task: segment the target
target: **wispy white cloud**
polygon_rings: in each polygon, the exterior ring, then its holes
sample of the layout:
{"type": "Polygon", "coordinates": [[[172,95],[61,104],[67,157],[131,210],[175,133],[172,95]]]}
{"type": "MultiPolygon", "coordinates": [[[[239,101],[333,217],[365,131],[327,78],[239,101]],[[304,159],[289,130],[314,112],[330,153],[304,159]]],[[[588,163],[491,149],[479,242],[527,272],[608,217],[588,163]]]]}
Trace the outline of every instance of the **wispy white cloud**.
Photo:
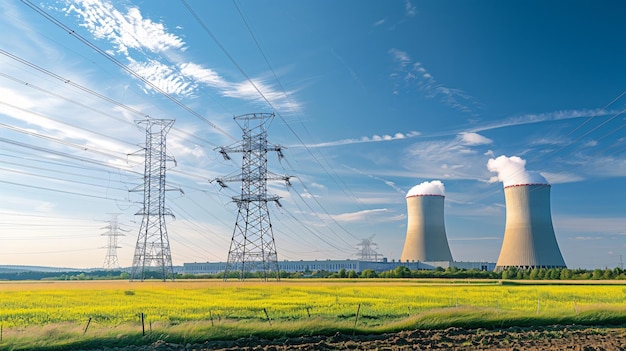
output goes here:
{"type": "Polygon", "coordinates": [[[576,152],[558,160],[565,167],[576,170],[581,177],[590,178],[599,178],[622,177],[626,176],[626,159],[617,155],[607,155],[591,154],[580,152],[576,152]]]}
{"type": "Polygon", "coordinates": [[[332,215],[333,219],[338,222],[361,222],[365,221],[372,222],[392,222],[404,219],[404,215],[392,216],[389,215],[390,210],[385,208],[375,209],[363,210],[355,212],[349,213],[344,213],[336,215],[332,215]]]}
{"type": "MultiPolygon", "coordinates": [[[[426,98],[435,99],[456,110],[467,113],[473,113],[469,105],[474,104],[473,98],[462,90],[448,87],[438,82],[419,61],[413,61],[407,52],[392,47],[389,52],[394,62],[398,64],[396,71],[392,76],[400,78],[408,87],[416,87],[425,94],[426,98]]],[[[398,88],[396,88],[393,94],[399,94],[398,88]]]]}
{"type": "Polygon", "coordinates": [[[376,27],[384,24],[385,23],[387,19],[385,18],[379,20],[375,22],[374,22],[373,26],[376,27]]]}
{"type": "Polygon", "coordinates": [[[126,13],[119,12],[110,2],[84,0],[69,4],[65,10],[68,14],[73,12],[85,19],[80,25],[91,32],[96,38],[109,40],[116,48],[118,52],[129,55],[129,49],[141,50],[146,49],[152,52],[165,52],[170,49],[180,49],[184,47],[184,42],[180,37],[167,32],[163,24],[154,22],[144,18],[138,8],[130,7],[126,13]]]}
{"type": "MultiPolygon", "coordinates": [[[[214,70],[186,59],[183,54],[188,49],[182,37],[171,32],[161,23],[155,22],[143,15],[138,7],[129,6],[123,12],[107,0],[84,0],[76,2],[68,1],[62,11],[68,15],[76,15],[80,25],[90,32],[95,38],[108,41],[114,49],[106,51],[113,55],[119,54],[127,60],[131,69],[150,82],[167,93],[178,96],[191,97],[198,95],[198,90],[203,87],[215,88],[224,96],[265,105],[267,100],[275,109],[286,110],[298,110],[299,104],[288,97],[292,92],[283,92],[259,78],[246,79],[242,81],[227,81],[214,70]]],[[[146,86],[144,91],[150,91],[152,87],[146,86]]],[[[179,31],[181,26],[174,26],[179,31]]]]}
{"type": "MultiPolygon", "coordinates": [[[[326,142],[315,144],[308,144],[304,146],[309,147],[323,147],[340,146],[354,144],[367,143],[400,140],[412,138],[419,136],[421,133],[414,131],[406,133],[396,133],[392,135],[387,134],[379,135],[376,134],[370,137],[365,136],[358,139],[344,139],[336,141],[326,142]]],[[[298,147],[302,147],[304,145],[293,145],[294,148],[298,147]]]]}
{"type": "Polygon", "coordinates": [[[318,183],[314,182],[310,184],[311,187],[323,190],[327,189],[325,188],[327,187],[322,184],[320,184],[318,183]]]}
{"type": "Polygon", "coordinates": [[[410,0],[405,0],[405,9],[406,15],[410,17],[414,17],[417,13],[417,10],[410,0]]]}
{"type": "Polygon", "coordinates": [[[579,233],[582,235],[574,235],[574,237],[587,237],[591,236],[596,237],[605,237],[617,235],[621,235],[626,227],[626,218],[622,217],[604,217],[600,216],[596,217],[581,215],[567,215],[556,213],[552,216],[555,229],[557,234],[561,232],[574,233],[579,233]]]}
{"type": "Polygon", "coordinates": [[[196,81],[210,86],[221,88],[225,87],[227,83],[219,74],[210,68],[206,68],[201,65],[191,62],[188,62],[179,64],[180,72],[185,76],[190,77],[196,81]]]}
{"type": "Polygon", "coordinates": [[[471,132],[463,132],[458,134],[458,138],[466,145],[479,145],[490,144],[494,141],[481,135],[477,133],[471,132]]]}
{"type": "Polygon", "coordinates": [[[597,240],[601,240],[604,238],[597,236],[578,236],[574,237],[571,237],[567,239],[578,241],[586,241],[597,240]]]}
{"type": "Polygon", "coordinates": [[[590,140],[584,143],[585,148],[586,147],[594,147],[598,145],[598,141],[594,140],[590,140]]]}
{"type": "Polygon", "coordinates": [[[403,158],[402,165],[408,170],[415,173],[415,177],[430,179],[468,179],[477,180],[486,177],[487,173],[485,167],[488,158],[485,154],[486,150],[482,149],[483,145],[487,144],[488,139],[476,134],[458,134],[455,139],[416,142],[405,150],[405,154],[403,158]]]}
{"type": "MultiPolygon", "coordinates": [[[[139,75],[169,94],[184,95],[192,94],[197,86],[192,80],[176,71],[170,66],[155,60],[149,60],[145,62],[137,62],[129,58],[130,62],[129,67],[139,75]]],[[[148,86],[144,90],[147,92],[152,91],[148,86]]]]}
{"type": "Polygon", "coordinates": [[[539,123],[561,120],[580,118],[599,117],[614,115],[618,111],[613,111],[601,109],[581,109],[577,110],[562,110],[544,113],[534,114],[527,114],[506,118],[502,120],[489,123],[469,129],[470,132],[479,132],[491,130],[508,127],[539,123]]]}
{"type": "Polygon", "coordinates": [[[368,174],[362,171],[344,164],[343,166],[351,170],[360,174],[365,175],[370,178],[381,182],[395,190],[396,192],[404,194],[406,191],[398,187],[393,181],[387,180],[371,174],[368,174]]]}
{"type": "Polygon", "coordinates": [[[558,172],[560,173],[548,172],[543,171],[539,173],[551,184],[555,184],[570,183],[582,181],[586,179],[585,177],[579,174],[570,172],[558,172]]]}

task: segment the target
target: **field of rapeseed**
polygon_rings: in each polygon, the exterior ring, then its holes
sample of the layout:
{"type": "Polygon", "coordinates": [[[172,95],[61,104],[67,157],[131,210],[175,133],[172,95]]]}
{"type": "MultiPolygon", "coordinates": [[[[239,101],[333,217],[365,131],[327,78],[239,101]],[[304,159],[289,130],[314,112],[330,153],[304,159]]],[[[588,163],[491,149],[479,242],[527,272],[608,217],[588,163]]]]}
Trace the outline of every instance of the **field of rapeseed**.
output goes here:
{"type": "Polygon", "coordinates": [[[136,323],[142,313],[150,321],[174,324],[193,321],[210,321],[214,325],[222,322],[247,320],[294,321],[315,318],[329,321],[354,320],[358,311],[363,325],[377,325],[431,310],[454,307],[489,309],[503,314],[513,312],[531,316],[574,314],[587,309],[617,308],[626,313],[626,287],[622,285],[501,285],[490,282],[474,284],[427,283],[408,280],[366,281],[289,280],[278,282],[233,282],[211,281],[141,282],[112,281],[0,283],[0,322],[4,328],[39,326],[60,323],[83,323],[90,319],[99,326],[114,326],[126,323],[136,323]]]}

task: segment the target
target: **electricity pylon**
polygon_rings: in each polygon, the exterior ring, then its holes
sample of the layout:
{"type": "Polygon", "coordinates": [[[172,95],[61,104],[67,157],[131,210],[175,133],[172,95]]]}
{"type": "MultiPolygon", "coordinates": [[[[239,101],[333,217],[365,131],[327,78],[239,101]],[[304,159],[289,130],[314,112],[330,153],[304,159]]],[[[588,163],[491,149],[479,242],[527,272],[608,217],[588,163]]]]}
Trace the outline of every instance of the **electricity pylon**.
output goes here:
{"type": "Polygon", "coordinates": [[[146,144],[143,150],[145,156],[143,186],[130,191],[143,191],[143,207],[134,215],[141,215],[142,219],[135,250],[130,279],[132,281],[137,280],[144,281],[151,267],[156,267],[154,273],[160,275],[163,281],[174,278],[170,246],[166,227],[165,216],[174,217],[171,211],[165,207],[165,191],[178,189],[166,189],[166,167],[167,161],[176,161],[171,157],[166,155],[166,135],[175,120],[155,119],[135,121],[139,124],[145,124],[146,132],[146,144]]]}
{"type": "Polygon", "coordinates": [[[230,160],[229,152],[243,153],[241,173],[234,176],[214,179],[221,187],[227,187],[226,182],[241,181],[241,195],[231,197],[238,207],[238,212],[229,251],[224,280],[228,279],[229,272],[238,270],[239,280],[245,280],[247,272],[258,272],[261,278],[266,280],[272,276],[279,280],[279,270],[277,254],[267,202],[276,202],[280,207],[279,196],[267,194],[267,181],[282,180],[289,184],[290,176],[278,175],[268,171],[267,166],[267,151],[274,151],[278,153],[279,159],[283,157],[282,146],[269,144],[267,140],[267,128],[274,117],[273,113],[254,113],[233,117],[243,131],[243,140],[230,146],[216,148],[226,160],[230,160]]]}
{"type": "Polygon", "coordinates": [[[103,268],[107,270],[119,269],[120,267],[117,254],[117,249],[120,248],[117,243],[118,237],[126,235],[121,232],[127,232],[127,230],[120,228],[118,222],[118,218],[119,214],[110,214],[111,218],[109,221],[109,225],[101,229],[109,229],[106,233],[100,234],[103,236],[107,236],[108,238],[107,252],[104,263],[103,268]]]}
{"type": "Polygon", "coordinates": [[[359,255],[359,260],[364,261],[368,261],[375,262],[379,261],[379,256],[383,256],[377,252],[377,244],[372,241],[375,234],[366,239],[363,239],[356,245],[360,247],[357,252],[358,257],[359,255]]]}

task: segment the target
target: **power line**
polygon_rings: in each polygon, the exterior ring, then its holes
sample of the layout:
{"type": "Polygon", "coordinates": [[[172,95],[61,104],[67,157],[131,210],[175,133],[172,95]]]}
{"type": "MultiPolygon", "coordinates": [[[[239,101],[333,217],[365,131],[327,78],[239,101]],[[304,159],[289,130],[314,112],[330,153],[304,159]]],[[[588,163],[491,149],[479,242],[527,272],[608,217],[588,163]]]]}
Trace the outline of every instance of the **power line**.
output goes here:
{"type": "Polygon", "coordinates": [[[237,139],[221,128],[174,97],[170,94],[160,88],[156,85],[113,57],[109,54],[64,24],[59,21],[37,6],[28,0],[20,0],[48,20],[74,37],[119,67],[156,91],[169,100],[196,117],[202,120],[212,127],[233,140],[237,139]]]}
{"type": "MultiPolygon", "coordinates": [[[[72,99],[66,97],[28,82],[22,80],[8,74],[0,73],[0,76],[25,86],[39,91],[58,98],[115,120],[131,126],[136,127],[134,123],[125,119],[115,116],[72,99]]],[[[133,108],[120,102],[93,91],[79,84],[72,82],[72,86],[77,87],[81,90],[87,92],[96,97],[102,99],[106,102],[111,103],[141,117],[148,118],[152,118],[147,114],[133,108]]],[[[215,147],[217,144],[189,133],[179,128],[173,127],[174,134],[180,134],[215,147]]],[[[108,135],[100,134],[93,131],[84,129],[80,127],[45,116],[38,114],[38,116],[79,129],[83,130],[127,143],[126,141],[120,140],[108,135]]],[[[56,78],[60,76],[44,69],[29,61],[20,58],[18,62],[28,62],[28,67],[37,67],[38,71],[51,75],[56,78]]],[[[11,58],[18,57],[12,54],[11,58]]],[[[35,114],[37,112],[28,111],[35,114]]],[[[63,80],[64,83],[69,80],[63,80]]]]}
{"type": "MultiPolygon", "coordinates": [[[[28,130],[13,126],[2,123],[0,123],[0,127],[18,132],[27,135],[43,139],[64,145],[93,153],[99,154],[103,156],[107,156],[119,159],[119,155],[114,155],[108,152],[104,152],[87,146],[69,142],[61,139],[33,132],[28,130]]],[[[126,156],[126,154],[120,153],[121,155],[126,156]]],[[[4,102],[0,102],[1,105],[4,102]]]]}
{"type": "Polygon", "coordinates": [[[127,191],[127,189],[118,188],[114,188],[107,186],[74,180],[68,180],[56,177],[46,176],[41,175],[28,172],[11,169],[4,168],[0,168],[0,171],[10,172],[35,177],[43,178],[47,180],[54,180],[66,182],[74,184],[78,184],[87,185],[95,187],[99,187],[109,189],[114,189],[122,191],[127,191]]]}
{"type": "MultiPolygon", "coordinates": [[[[197,22],[198,22],[205,32],[209,35],[222,51],[245,78],[270,107],[274,110],[276,115],[280,118],[290,131],[307,151],[315,161],[324,171],[328,175],[333,179],[335,179],[326,168],[313,153],[291,126],[281,114],[280,111],[276,110],[271,102],[247,74],[234,58],[226,49],[198,15],[192,7],[188,4],[186,0],[180,0],[197,22]]],[[[337,223],[339,227],[355,239],[359,239],[342,226],[337,223]]],[[[254,39],[260,49],[258,42],[253,35],[254,39]]],[[[267,59],[263,52],[263,55],[266,59],[267,63],[267,59]]],[[[355,198],[354,193],[351,197],[355,198]]],[[[241,12],[237,6],[239,12],[241,12]]]]}
{"type": "Polygon", "coordinates": [[[127,169],[121,168],[105,162],[84,157],[73,155],[66,153],[46,148],[28,144],[5,138],[0,137],[0,142],[2,142],[16,146],[30,149],[43,152],[52,154],[76,160],[83,162],[90,163],[109,168],[125,171],[131,173],[139,174],[141,173],[127,169]]]}
{"type": "Polygon", "coordinates": [[[121,201],[120,199],[116,199],[105,196],[101,196],[81,193],[63,190],[56,189],[45,187],[36,186],[31,184],[24,184],[10,181],[0,180],[0,183],[30,188],[31,189],[44,190],[54,192],[84,197],[88,197],[92,198],[108,200],[121,201]]]}

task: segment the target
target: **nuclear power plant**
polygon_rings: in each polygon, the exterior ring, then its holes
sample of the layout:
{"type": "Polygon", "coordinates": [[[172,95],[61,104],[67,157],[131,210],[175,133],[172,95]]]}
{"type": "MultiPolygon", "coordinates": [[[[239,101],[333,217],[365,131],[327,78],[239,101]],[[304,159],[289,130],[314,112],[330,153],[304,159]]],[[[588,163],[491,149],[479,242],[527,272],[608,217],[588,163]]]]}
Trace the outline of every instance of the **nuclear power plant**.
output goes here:
{"type": "Polygon", "coordinates": [[[444,187],[441,181],[423,182],[412,188],[406,196],[408,221],[405,242],[400,260],[403,262],[418,262],[453,261],[446,234],[444,219],[444,187]]]}
{"type": "MultiPolygon", "coordinates": [[[[500,253],[496,263],[484,262],[459,262],[453,260],[446,233],[444,215],[445,188],[442,182],[438,180],[422,183],[411,188],[405,196],[407,207],[407,226],[404,246],[399,260],[370,260],[283,261],[279,263],[281,271],[294,272],[318,270],[337,271],[341,269],[351,269],[359,272],[367,268],[379,272],[403,266],[413,269],[429,269],[454,267],[459,268],[502,271],[510,267],[525,269],[544,268],[566,268],[565,263],[557,242],[552,222],[550,204],[550,185],[545,178],[538,173],[526,171],[524,160],[518,157],[501,156],[495,159],[490,159],[487,166],[490,171],[497,172],[498,176],[490,178],[490,182],[502,181],[504,188],[506,214],[504,235],[500,253]]],[[[207,263],[185,263],[184,271],[192,274],[218,272],[225,263],[217,262],[207,263]]]]}
{"type": "Polygon", "coordinates": [[[551,218],[550,199],[550,186],[545,178],[538,173],[525,171],[525,161],[518,157],[511,157],[501,156],[495,159],[490,159],[488,163],[488,169],[498,173],[498,180],[502,181],[504,185],[506,212],[505,231],[500,253],[496,265],[496,271],[512,267],[527,269],[538,268],[562,268],[566,266],[557,242],[551,218]]]}

